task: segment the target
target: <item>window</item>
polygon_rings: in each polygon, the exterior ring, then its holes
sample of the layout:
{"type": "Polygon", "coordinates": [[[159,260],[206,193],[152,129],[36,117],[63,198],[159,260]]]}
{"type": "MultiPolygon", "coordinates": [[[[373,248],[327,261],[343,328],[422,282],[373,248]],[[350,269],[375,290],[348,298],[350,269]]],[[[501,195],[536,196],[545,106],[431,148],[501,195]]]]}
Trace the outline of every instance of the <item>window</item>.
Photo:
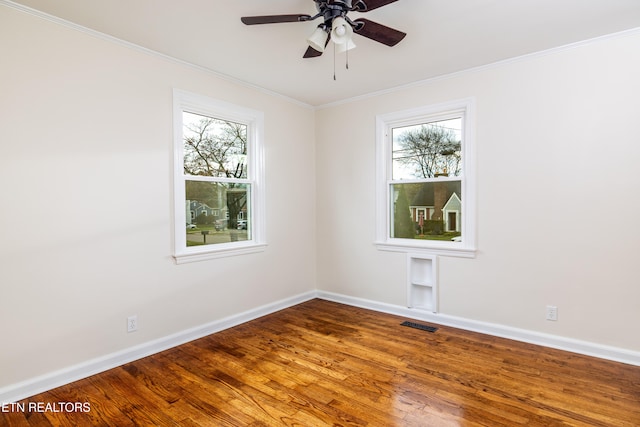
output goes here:
{"type": "Polygon", "coordinates": [[[475,250],[475,223],[474,158],[472,125],[473,105],[472,99],[377,116],[377,246],[384,250],[407,251],[422,250],[439,254],[473,257],[475,250]]]}
{"type": "Polygon", "coordinates": [[[264,249],[264,218],[263,171],[261,141],[263,130],[263,113],[214,100],[206,97],[174,90],[174,193],[175,203],[174,222],[175,260],[179,263],[252,252],[264,249]]]}

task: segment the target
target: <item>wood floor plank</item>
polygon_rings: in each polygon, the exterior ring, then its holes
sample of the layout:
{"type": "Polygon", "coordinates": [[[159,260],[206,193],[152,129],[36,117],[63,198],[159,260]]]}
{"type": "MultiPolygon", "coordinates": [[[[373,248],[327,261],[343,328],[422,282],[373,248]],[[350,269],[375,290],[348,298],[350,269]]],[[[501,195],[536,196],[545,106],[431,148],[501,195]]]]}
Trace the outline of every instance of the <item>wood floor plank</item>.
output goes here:
{"type": "Polygon", "coordinates": [[[640,367],[627,365],[443,326],[433,333],[400,326],[400,317],[321,300],[313,300],[27,399],[22,402],[91,402],[90,413],[34,412],[0,413],[1,426],[304,426],[508,426],[582,426],[631,427],[640,425],[640,367]]]}

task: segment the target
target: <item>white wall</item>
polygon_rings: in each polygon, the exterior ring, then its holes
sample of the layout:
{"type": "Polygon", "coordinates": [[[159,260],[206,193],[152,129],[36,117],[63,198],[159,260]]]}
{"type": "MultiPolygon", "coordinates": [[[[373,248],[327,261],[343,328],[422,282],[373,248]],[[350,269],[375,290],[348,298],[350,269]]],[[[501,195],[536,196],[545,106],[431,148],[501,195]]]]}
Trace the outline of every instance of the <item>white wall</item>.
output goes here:
{"type": "Polygon", "coordinates": [[[313,290],[315,286],[314,111],[307,107],[221,78],[5,7],[0,5],[0,217],[0,324],[3,328],[0,355],[0,388],[232,315],[313,290]],[[171,258],[171,212],[172,88],[179,88],[265,112],[265,135],[268,247],[263,253],[176,266],[171,258]],[[126,334],[126,316],[138,314],[139,331],[126,334]]]}
{"type": "Polygon", "coordinates": [[[389,93],[314,111],[287,100],[2,6],[0,10],[0,256],[0,323],[3,329],[0,357],[0,388],[66,368],[315,289],[401,306],[406,302],[404,255],[379,251],[373,246],[375,230],[375,115],[472,96],[477,99],[478,209],[478,253],[475,259],[440,258],[440,310],[444,314],[640,351],[636,328],[640,321],[640,293],[635,266],[640,247],[640,227],[635,219],[640,208],[636,171],[640,158],[637,124],[640,87],[639,33],[443,78],[389,93]],[[268,249],[263,253],[176,266],[171,258],[171,89],[180,88],[265,112],[268,249]],[[139,316],[139,332],[126,334],[124,320],[133,313],[139,316]],[[544,321],[544,305],[558,305],[559,321],[544,321]]]}
{"type": "Polygon", "coordinates": [[[406,262],[403,254],[379,251],[373,246],[375,227],[375,115],[470,97],[476,98],[477,182],[477,232],[478,251],[476,259],[439,258],[440,312],[449,315],[636,351],[640,350],[637,327],[640,323],[640,285],[637,256],[640,252],[640,197],[638,171],[640,160],[640,78],[640,31],[491,66],[419,84],[400,90],[321,109],[316,114],[318,231],[318,286],[320,290],[400,306],[406,305],[406,262]],[[558,322],[545,321],[545,305],[558,306],[558,322]]]}

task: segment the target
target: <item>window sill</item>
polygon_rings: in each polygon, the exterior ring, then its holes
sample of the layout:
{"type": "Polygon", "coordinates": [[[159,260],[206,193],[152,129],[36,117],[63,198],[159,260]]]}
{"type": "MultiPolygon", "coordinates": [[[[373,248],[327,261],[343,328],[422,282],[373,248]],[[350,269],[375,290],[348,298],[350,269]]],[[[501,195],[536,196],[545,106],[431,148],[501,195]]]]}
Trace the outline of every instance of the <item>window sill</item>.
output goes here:
{"type": "Polygon", "coordinates": [[[440,245],[435,242],[429,242],[429,244],[418,244],[414,241],[409,239],[405,240],[398,239],[397,241],[389,242],[391,241],[375,242],[375,244],[378,250],[397,252],[423,254],[428,254],[444,256],[467,258],[475,258],[476,254],[476,248],[472,248],[446,242],[440,245]]]}
{"type": "Polygon", "coordinates": [[[233,256],[243,255],[252,253],[263,252],[266,248],[266,244],[253,244],[234,247],[229,247],[218,249],[214,249],[205,251],[177,253],[173,255],[176,264],[183,264],[233,256]]]}

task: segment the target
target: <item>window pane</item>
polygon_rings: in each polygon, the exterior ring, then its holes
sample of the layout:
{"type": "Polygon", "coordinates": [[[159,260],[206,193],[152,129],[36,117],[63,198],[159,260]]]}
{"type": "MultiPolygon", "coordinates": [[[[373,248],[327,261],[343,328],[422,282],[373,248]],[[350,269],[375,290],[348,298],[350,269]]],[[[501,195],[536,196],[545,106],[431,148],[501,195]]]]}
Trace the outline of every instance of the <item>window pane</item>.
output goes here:
{"type": "Polygon", "coordinates": [[[446,120],[396,128],[392,129],[393,152],[392,157],[393,167],[392,180],[432,178],[442,175],[449,176],[460,176],[462,167],[461,148],[461,134],[462,118],[446,120]]]}
{"type": "Polygon", "coordinates": [[[225,183],[194,181],[186,180],[186,198],[185,205],[187,222],[186,227],[186,238],[187,246],[206,245],[251,240],[251,229],[249,221],[251,217],[249,200],[251,188],[250,184],[225,183]]]}
{"type": "Polygon", "coordinates": [[[184,167],[185,175],[233,178],[247,178],[247,129],[246,125],[186,112],[183,112],[184,167]]]}
{"type": "Polygon", "coordinates": [[[390,234],[391,238],[399,238],[433,240],[456,241],[460,239],[461,233],[461,206],[462,202],[461,181],[437,180],[433,182],[421,183],[391,184],[391,199],[393,203],[391,209],[390,234]]]}

